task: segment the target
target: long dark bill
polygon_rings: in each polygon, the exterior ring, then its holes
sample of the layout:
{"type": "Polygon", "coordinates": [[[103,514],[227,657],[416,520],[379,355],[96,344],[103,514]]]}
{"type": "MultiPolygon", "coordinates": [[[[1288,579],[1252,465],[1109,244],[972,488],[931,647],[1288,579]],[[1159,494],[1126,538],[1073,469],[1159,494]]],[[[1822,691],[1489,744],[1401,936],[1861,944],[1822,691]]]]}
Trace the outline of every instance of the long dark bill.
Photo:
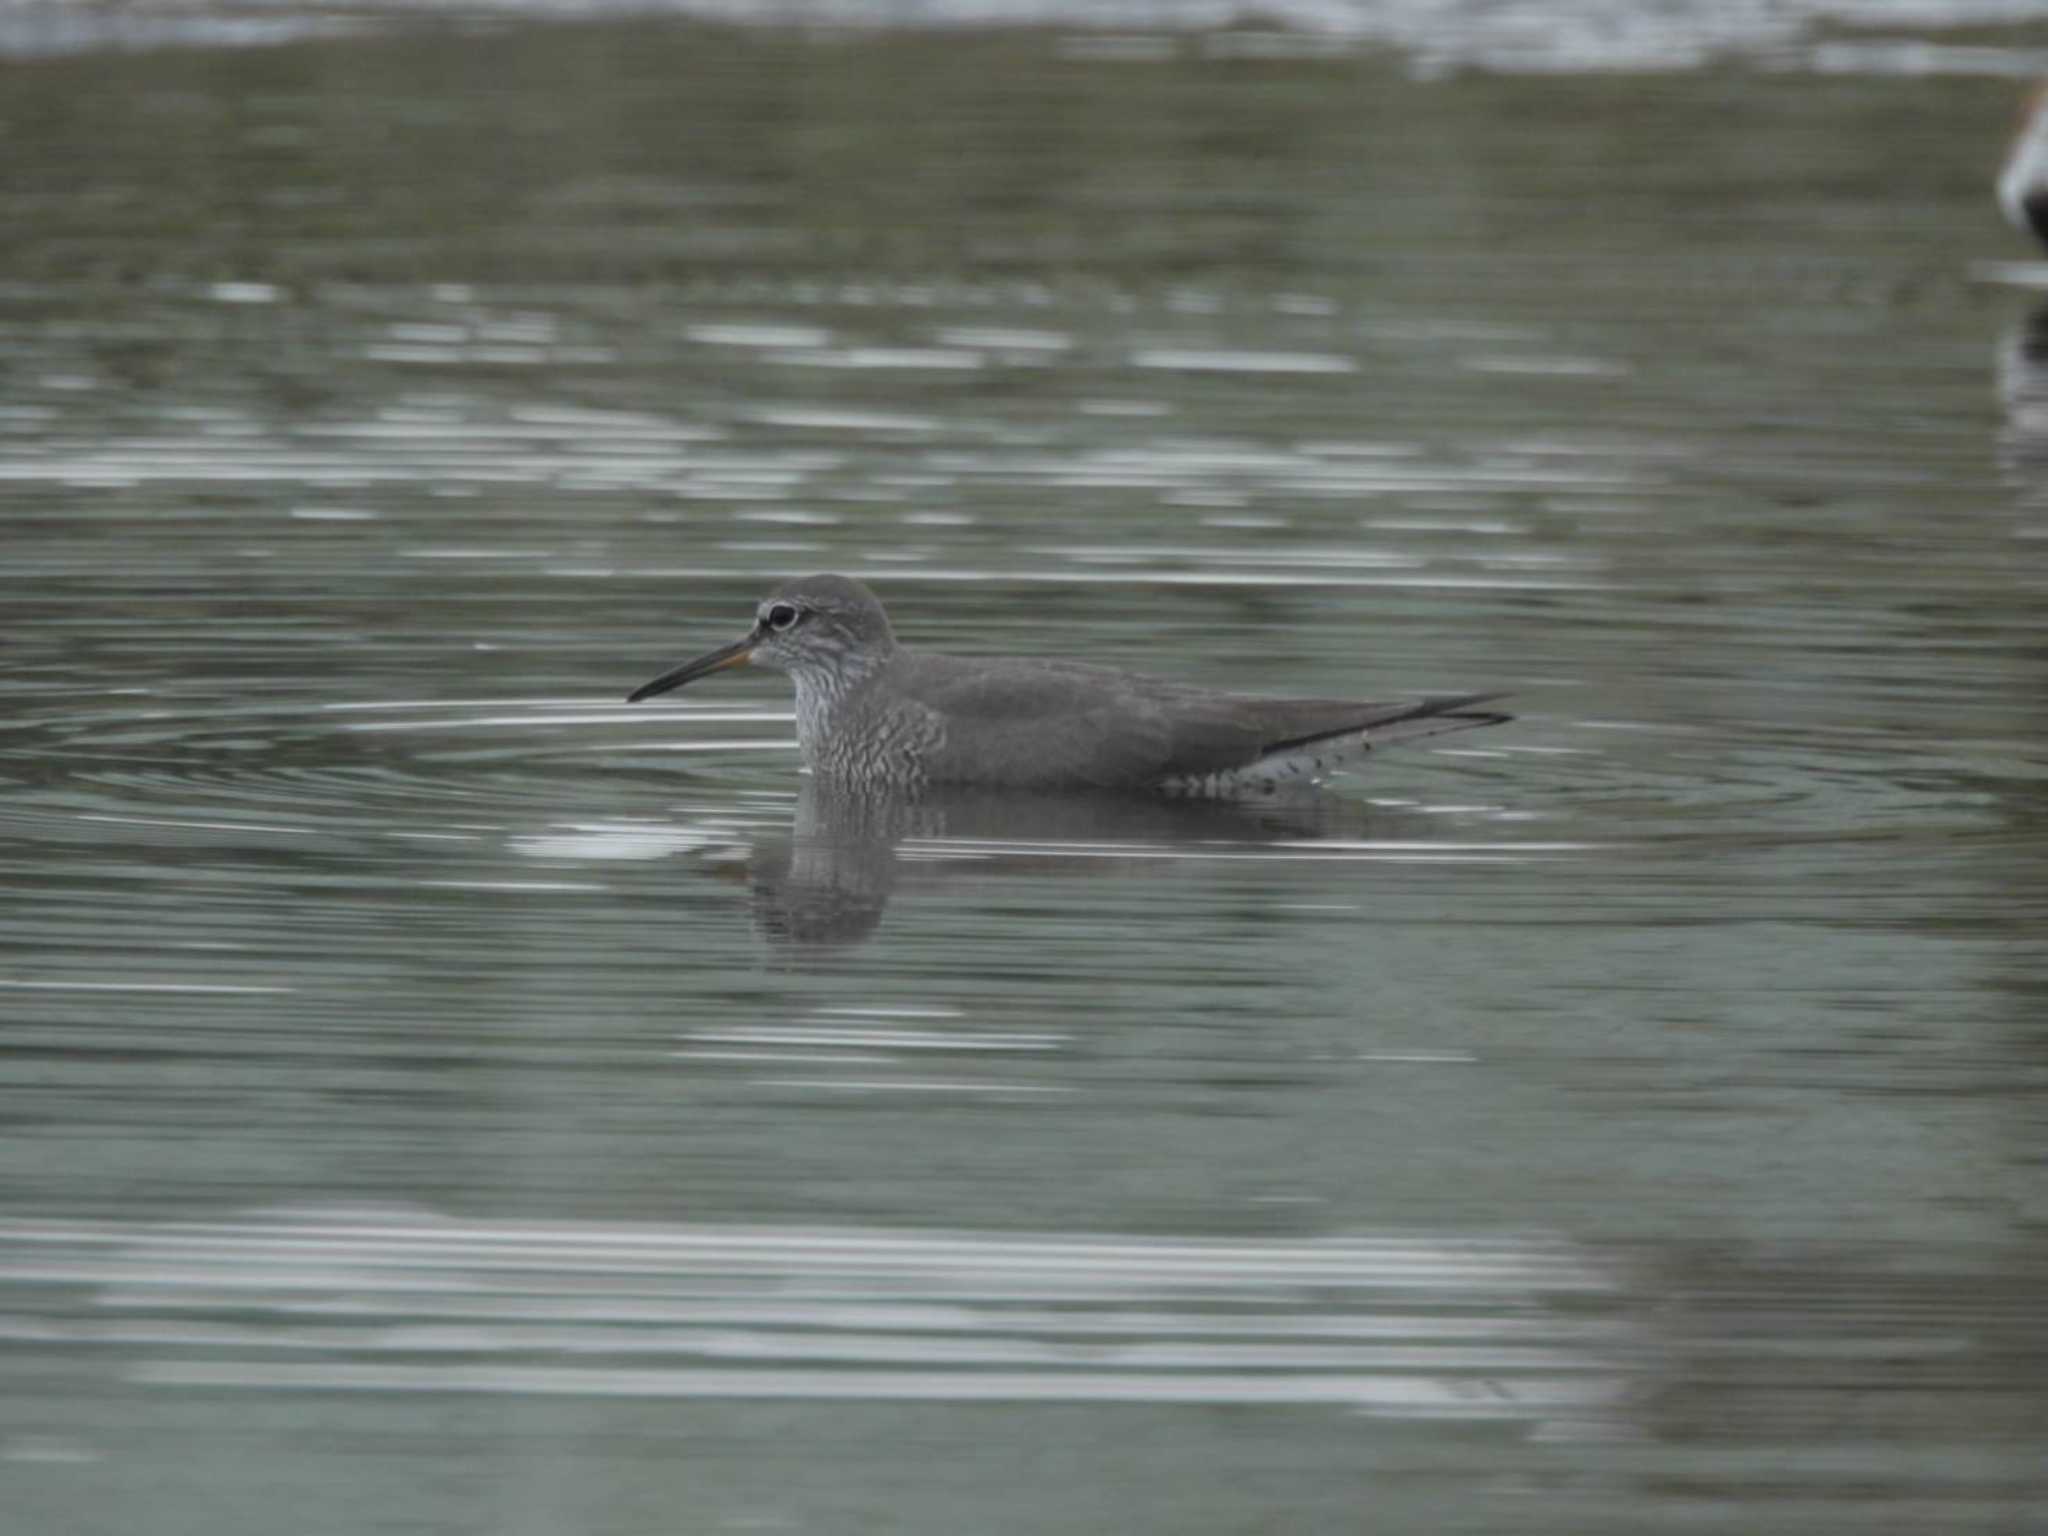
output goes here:
{"type": "Polygon", "coordinates": [[[648,682],[628,695],[627,702],[634,703],[671,691],[707,674],[747,663],[761,636],[757,631],[750,633],[739,640],[688,661],[648,682]]]}

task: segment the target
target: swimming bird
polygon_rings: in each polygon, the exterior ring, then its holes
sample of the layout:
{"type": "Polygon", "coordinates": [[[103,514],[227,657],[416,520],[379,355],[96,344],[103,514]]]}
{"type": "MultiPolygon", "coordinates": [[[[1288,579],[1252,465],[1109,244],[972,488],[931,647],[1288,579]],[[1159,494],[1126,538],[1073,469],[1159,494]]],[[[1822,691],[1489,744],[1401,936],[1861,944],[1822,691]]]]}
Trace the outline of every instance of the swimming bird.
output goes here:
{"type": "Polygon", "coordinates": [[[795,682],[798,742],[806,765],[819,777],[858,787],[912,789],[946,784],[997,788],[1149,790],[1184,794],[1239,795],[1316,781],[1384,743],[1504,722],[1506,714],[1476,708],[1499,695],[1471,694],[1396,702],[1274,698],[1228,693],[1123,670],[1052,659],[955,657],[900,646],[882,602],[855,578],[826,574],[787,580],[757,604],[753,626],[742,637],[667,671],[628,695],[636,703],[718,671],[750,663],[782,670],[795,682]]]}

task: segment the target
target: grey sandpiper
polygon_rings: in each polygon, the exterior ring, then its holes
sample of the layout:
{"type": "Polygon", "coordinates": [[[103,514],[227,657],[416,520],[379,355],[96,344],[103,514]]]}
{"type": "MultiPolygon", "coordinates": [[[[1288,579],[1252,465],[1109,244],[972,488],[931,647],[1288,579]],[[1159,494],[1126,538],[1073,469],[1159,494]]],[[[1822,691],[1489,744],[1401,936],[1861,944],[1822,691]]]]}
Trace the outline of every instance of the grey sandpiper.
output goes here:
{"type": "Polygon", "coordinates": [[[1026,789],[1102,789],[1226,796],[1269,793],[1291,784],[1314,783],[1387,743],[1505,722],[1511,716],[1479,708],[1498,694],[1466,694],[1393,702],[1259,697],[1229,693],[1129,671],[1053,659],[951,656],[900,646],[881,601],[857,579],[827,574],[787,580],[759,603],[752,628],[741,638],[684,663],[634,690],[627,702],[638,702],[724,669],[752,662],[789,673],[795,685],[797,734],[804,761],[815,775],[852,787],[913,790],[937,784],[1026,789]]]}

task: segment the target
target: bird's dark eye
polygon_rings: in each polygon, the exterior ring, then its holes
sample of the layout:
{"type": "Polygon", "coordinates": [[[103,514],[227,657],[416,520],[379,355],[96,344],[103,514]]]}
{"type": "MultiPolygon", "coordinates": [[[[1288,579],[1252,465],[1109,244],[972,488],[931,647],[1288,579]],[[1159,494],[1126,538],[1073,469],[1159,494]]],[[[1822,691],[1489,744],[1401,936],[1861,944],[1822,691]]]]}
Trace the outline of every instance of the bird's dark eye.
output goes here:
{"type": "Polygon", "coordinates": [[[768,628],[775,631],[783,631],[792,627],[800,617],[799,610],[789,603],[776,603],[769,607],[765,616],[765,621],[768,628]]]}

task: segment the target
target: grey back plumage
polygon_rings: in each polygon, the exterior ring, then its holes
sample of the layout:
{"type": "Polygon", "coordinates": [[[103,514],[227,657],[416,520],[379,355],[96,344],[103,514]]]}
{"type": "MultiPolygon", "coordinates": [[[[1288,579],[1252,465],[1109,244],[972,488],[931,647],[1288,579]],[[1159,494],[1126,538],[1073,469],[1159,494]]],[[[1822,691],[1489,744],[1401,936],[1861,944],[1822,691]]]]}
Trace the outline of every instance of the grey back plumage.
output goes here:
{"type": "MultiPolygon", "coordinates": [[[[1402,703],[1259,697],[1220,692],[1138,673],[1063,661],[1010,658],[978,660],[901,650],[890,670],[897,694],[945,723],[944,739],[931,755],[926,774],[934,782],[1122,787],[1227,779],[1273,755],[1371,732],[1426,711],[1434,718],[1484,700],[1484,696],[1402,703]]],[[[1464,725],[1492,724],[1491,716],[1459,722],[1464,725]]]]}

